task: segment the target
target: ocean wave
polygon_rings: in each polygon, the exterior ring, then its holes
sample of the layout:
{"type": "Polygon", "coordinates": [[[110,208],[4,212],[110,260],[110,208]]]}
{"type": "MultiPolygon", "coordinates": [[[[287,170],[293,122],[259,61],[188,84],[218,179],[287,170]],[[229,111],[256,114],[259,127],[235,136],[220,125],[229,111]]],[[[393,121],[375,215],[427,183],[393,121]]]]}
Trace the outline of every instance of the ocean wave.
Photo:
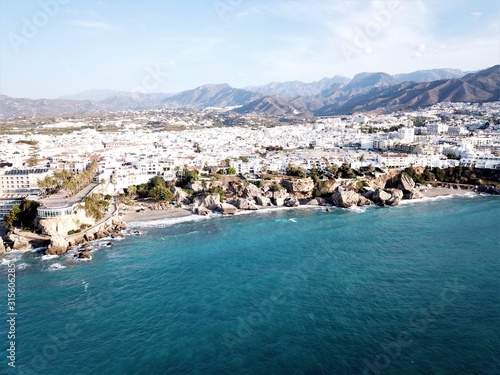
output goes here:
{"type": "Polygon", "coordinates": [[[19,264],[15,267],[19,270],[22,270],[27,268],[28,266],[29,268],[29,264],[25,263],[21,263],[19,264]]]}
{"type": "Polygon", "coordinates": [[[398,204],[401,205],[405,205],[418,204],[427,203],[452,199],[456,199],[463,198],[470,199],[480,197],[480,195],[474,192],[467,192],[465,193],[457,194],[441,195],[433,197],[426,197],[418,199],[413,199],[403,200],[398,204]]]}
{"type": "Polygon", "coordinates": [[[54,263],[48,267],[47,271],[49,272],[53,272],[64,269],[67,267],[59,263],[54,263]]]}
{"type": "Polygon", "coordinates": [[[55,259],[59,257],[59,255],[44,255],[40,258],[43,260],[48,260],[55,259]]]}
{"type": "MultiPolygon", "coordinates": [[[[278,211],[294,210],[301,209],[313,209],[317,210],[326,208],[321,206],[315,206],[304,205],[296,207],[272,207],[270,206],[256,210],[238,210],[234,215],[225,215],[216,212],[205,216],[200,216],[195,214],[174,218],[168,218],[156,220],[140,221],[129,222],[128,225],[130,229],[143,228],[159,228],[184,223],[201,221],[226,217],[228,217],[255,214],[257,215],[262,214],[266,214],[278,211]]],[[[125,235],[133,235],[133,233],[128,233],[125,235]]]]}
{"type": "Polygon", "coordinates": [[[48,247],[46,246],[42,246],[44,247],[40,247],[34,248],[30,251],[32,252],[41,252],[47,250],[48,247]]]}
{"type": "Polygon", "coordinates": [[[0,259],[0,265],[2,266],[6,266],[11,263],[14,263],[18,261],[22,258],[22,254],[21,254],[18,252],[10,252],[6,254],[5,254],[3,258],[0,259]]]}
{"type": "MultiPolygon", "coordinates": [[[[223,215],[212,214],[205,216],[193,215],[174,218],[168,218],[156,220],[131,222],[128,224],[130,228],[159,228],[168,226],[172,226],[177,224],[189,222],[193,222],[202,221],[223,215]]],[[[134,233],[129,233],[129,235],[134,235],[134,233]]]]}
{"type": "Polygon", "coordinates": [[[367,208],[364,205],[363,207],[357,206],[352,206],[346,209],[345,210],[357,213],[363,213],[365,212],[367,208]]]}

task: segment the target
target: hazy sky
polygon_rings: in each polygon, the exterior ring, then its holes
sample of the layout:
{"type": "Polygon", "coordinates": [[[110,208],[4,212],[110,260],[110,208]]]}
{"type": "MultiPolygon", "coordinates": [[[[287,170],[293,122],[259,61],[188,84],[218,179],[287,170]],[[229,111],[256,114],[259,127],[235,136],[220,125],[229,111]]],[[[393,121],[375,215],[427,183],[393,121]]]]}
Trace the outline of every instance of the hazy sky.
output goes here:
{"type": "Polygon", "coordinates": [[[0,0],[0,93],[14,97],[51,98],[92,89],[107,89],[152,92],[177,92],[207,83],[228,83],[235,87],[289,80],[313,81],[339,74],[350,77],[361,71],[382,71],[392,74],[432,68],[456,68],[464,70],[478,70],[500,63],[500,9],[497,0],[386,0],[380,1],[316,0],[136,0],[0,0]]]}

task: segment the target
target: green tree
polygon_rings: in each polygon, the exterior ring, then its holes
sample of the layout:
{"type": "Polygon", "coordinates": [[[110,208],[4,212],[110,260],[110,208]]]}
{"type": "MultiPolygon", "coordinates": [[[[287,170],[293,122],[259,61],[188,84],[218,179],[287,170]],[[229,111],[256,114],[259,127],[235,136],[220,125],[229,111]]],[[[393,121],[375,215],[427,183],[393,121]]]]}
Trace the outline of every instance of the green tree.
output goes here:
{"type": "Polygon", "coordinates": [[[286,174],[292,176],[296,176],[302,178],[303,178],[307,177],[307,173],[300,167],[290,163],[287,167],[286,170],[286,174]]]}
{"type": "Polygon", "coordinates": [[[160,201],[166,201],[170,202],[174,199],[174,195],[173,194],[170,190],[163,186],[154,186],[150,191],[150,196],[154,199],[160,201]]]}
{"type": "Polygon", "coordinates": [[[125,194],[126,193],[128,197],[135,197],[137,194],[137,187],[133,185],[126,188],[125,194]]]}
{"type": "Polygon", "coordinates": [[[17,226],[19,221],[19,216],[21,211],[20,208],[20,204],[15,204],[12,208],[10,212],[4,217],[3,226],[8,229],[11,229],[17,226]]]}
{"type": "Polygon", "coordinates": [[[189,170],[186,168],[184,168],[183,175],[184,173],[184,177],[183,180],[184,184],[191,183],[198,180],[199,176],[199,172],[196,170],[189,170]]]}
{"type": "Polygon", "coordinates": [[[343,163],[339,170],[340,174],[342,178],[346,178],[351,179],[356,177],[356,175],[348,163],[343,163]]]}
{"type": "Polygon", "coordinates": [[[153,176],[155,177],[151,178],[148,184],[151,188],[157,187],[158,186],[162,187],[166,187],[166,181],[160,176],[153,176]]]}
{"type": "Polygon", "coordinates": [[[227,174],[230,175],[235,175],[237,172],[236,168],[232,167],[229,167],[227,170],[227,174]]]}
{"type": "Polygon", "coordinates": [[[21,227],[34,229],[34,221],[37,215],[37,210],[40,205],[39,203],[31,200],[23,199],[21,203],[14,205],[10,212],[5,216],[3,225],[7,228],[21,227]]]}

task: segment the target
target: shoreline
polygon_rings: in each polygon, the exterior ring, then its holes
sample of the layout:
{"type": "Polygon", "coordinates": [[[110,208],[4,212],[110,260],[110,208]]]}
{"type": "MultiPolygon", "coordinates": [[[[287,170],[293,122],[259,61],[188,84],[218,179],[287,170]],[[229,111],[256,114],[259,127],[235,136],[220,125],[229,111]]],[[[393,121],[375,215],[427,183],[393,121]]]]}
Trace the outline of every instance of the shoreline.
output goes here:
{"type": "MultiPolygon", "coordinates": [[[[120,217],[122,221],[126,223],[129,228],[153,227],[173,225],[185,222],[191,222],[218,218],[271,212],[281,210],[312,209],[324,210],[329,209],[343,209],[330,204],[325,206],[309,205],[301,205],[296,207],[276,206],[259,206],[259,210],[238,210],[236,214],[230,215],[223,215],[220,213],[213,213],[203,216],[193,213],[188,208],[178,208],[160,211],[149,211],[133,212],[127,213],[120,217]]],[[[402,200],[401,205],[425,203],[446,198],[456,198],[468,196],[481,196],[476,191],[438,187],[436,188],[430,188],[422,192],[425,198],[409,200],[402,200]]]]}
{"type": "MultiPolygon", "coordinates": [[[[343,208],[330,205],[325,206],[309,205],[303,205],[295,207],[278,206],[268,206],[259,208],[259,210],[240,210],[232,215],[225,215],[216,212],[205,216],[194,214],[188,208],[178,208],[160,211],[152,211],[130,212],[119,217],[128,227],[122,231],[127,231],[152,228],[160,228],[183,223],[189,223],[226,217],[269,213],[277,211],[302,210],[306,209],[311,210],[327,211],[334,212],[334,210],[351,211],[359,211],[363,212],[368,207],[376,207],[383,209],[374,204],[363,207],[354,206],[349,208],[343,208]]],[[[474,191],[449,188],[433,188],[422,192],[425,198],[410,200],[404,200],[399,204],[402,206],[435,202],[446,199],[467,199],[483,196],[495,196],[488,194],[481,194],[474,191]]],[[[43,246],[42,248],[23,250],[14,250],[0,254],[0,265],[2,266],[12,261],[17,261],[22,258],[24,253],[35,252],[40,254],[44,254],[43,246]]],[[[115,242],[116,238],[105,237],[100,239],[89,241],[90,244],[94,243],[115,242]]],[[[88,261],[88,259],[78,259],[75,261],[88,261]]],[[[79,245],[71,246],[70,250],[78,247],[79,245]]]]}

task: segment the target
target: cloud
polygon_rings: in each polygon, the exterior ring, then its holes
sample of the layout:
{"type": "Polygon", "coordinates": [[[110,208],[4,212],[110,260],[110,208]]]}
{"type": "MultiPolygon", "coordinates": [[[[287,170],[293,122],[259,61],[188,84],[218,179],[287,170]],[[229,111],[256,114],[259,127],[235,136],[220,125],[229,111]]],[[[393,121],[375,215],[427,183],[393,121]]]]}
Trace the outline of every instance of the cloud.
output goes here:
{"type": "Polygon", "coordinates": [[[482,13],[480,12],[472,12],[471,15],[476,18],[482,16],[482,13]]]}
{"type": "Polygon", "coordinates": [[[109,30],[113,30],[114,26],[108,23],[100,21],[86,20],[73,20],[69,22],[70,25],[82,28],[92,29],[109,30]]]}

